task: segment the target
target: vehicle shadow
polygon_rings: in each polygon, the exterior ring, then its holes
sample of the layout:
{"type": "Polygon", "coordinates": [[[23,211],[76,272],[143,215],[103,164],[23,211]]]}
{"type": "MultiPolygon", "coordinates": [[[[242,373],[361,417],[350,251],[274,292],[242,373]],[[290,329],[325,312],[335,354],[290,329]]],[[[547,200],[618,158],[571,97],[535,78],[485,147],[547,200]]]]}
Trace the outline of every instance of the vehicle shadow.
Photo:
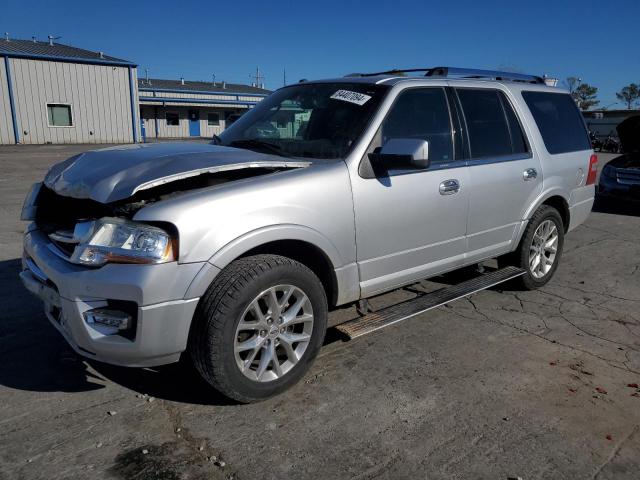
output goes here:
{"type": "Polygon", "coordinates": [[[109,382],[113,382],[138,393],[172,401],[208,405],[226,405],[234,403],[218,393],[202,380],[188,361],[182,361],[176,364],[155,368],[135,368],[117,367],[86,359],[76,354],[44,316],[41,302],[26,291],[19,279],[20,259],[0,261],[0,358],[0,385],[7,388],[36,392],[84,392],[106,388],[109,382]]]}
{"type": "Polygon", "coordinates": [[[628,216],[640,216],[640,201],[634,201],[612,198],[607,198],[596,195],[596,197],[592,211],[599,213],[612,214],[628,216]]]}

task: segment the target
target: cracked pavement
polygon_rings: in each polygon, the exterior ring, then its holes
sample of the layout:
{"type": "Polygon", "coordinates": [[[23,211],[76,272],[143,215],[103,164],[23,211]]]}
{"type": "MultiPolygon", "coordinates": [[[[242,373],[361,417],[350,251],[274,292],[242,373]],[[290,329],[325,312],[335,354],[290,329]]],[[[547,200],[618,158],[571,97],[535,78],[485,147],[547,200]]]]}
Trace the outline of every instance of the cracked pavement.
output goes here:
{"type": "MultiPolygon", "coordinates": [[[[4,169],[0,184],[1,252],[0,276],[0,479],[74,479],[95,478],[134,479],[379,478],[508,478],[539,479],[548,478],[637,479],[640,471],[640,390],[632,385],[640,384],[640,209],[618,205],[598,206],[586,223],[566,237],[564,254],[555,278],[541,290],[531,292],[491,289],[350,342],[343,342],[332,330],[313,368],[296,387],[282,395],[255,405],[232,405],[204,386],[186,363],[155,369],[124,369],[86,361],[76,356],[42,315],[40,304],[23,289],[17,279],[23,226],[18,220],[21,202],[30,183],[41,178],[49,165],[87,147],[47,146],[41,147],[2,147],[0,157],[4,169]]],[[[416,290],[435,288],[430,281],[373,299],[376,308],[413,296],[416,290]]],[[[335,311],[333,317],[354,316],[354,308],[335,311]]]]}

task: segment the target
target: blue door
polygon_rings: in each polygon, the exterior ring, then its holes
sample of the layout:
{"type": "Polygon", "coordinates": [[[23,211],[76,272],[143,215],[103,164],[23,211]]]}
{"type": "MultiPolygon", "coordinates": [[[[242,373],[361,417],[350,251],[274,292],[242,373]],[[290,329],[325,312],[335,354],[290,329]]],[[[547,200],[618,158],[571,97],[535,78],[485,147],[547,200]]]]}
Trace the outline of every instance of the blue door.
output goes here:
{"type": "Polygon", "coordinates": [[[200,119],[198,110],[189,110],[188,114],[189,118],[189,133],[191,137],[200,137],[200,119]]]}

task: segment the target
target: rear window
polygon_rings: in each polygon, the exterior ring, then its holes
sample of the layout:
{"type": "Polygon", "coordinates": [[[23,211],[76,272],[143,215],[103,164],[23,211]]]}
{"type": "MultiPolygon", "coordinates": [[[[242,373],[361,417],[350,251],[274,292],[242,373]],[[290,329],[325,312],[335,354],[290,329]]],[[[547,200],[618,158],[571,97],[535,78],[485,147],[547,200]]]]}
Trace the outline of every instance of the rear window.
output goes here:
{"type": "Polygon", "coordinates": [[[591,149],[585,125],[579,110],[570,95],[559,93],[524,91],[522,95],[530,110],[540,131],[547,150],[550,154],[557,154],[591,149]]]}

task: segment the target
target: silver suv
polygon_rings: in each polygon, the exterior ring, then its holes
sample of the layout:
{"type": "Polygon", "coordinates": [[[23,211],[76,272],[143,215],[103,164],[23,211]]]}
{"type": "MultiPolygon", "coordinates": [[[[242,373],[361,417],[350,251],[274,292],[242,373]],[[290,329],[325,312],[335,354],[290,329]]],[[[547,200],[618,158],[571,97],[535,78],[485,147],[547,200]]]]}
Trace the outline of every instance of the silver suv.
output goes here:
{"type": "MultiPolygon", "coordinates": [[[[153,366],[177,361],[187,351],[201,375],[223,394],[246,403],[281,392],[301,378],[321,347],[331,308],[359,301],[364,310],[367,298],[433,276],[495,258],[507,269],[440,295],[431,307],[513,277],[527,290],[547,284],[559,264],[565,234],[587,219],[592,207],[597,166],[580,113],[568,93],[546,85],[541,77],[475,70],[436,68],[414,71],[355,74],[339,79],[297,83],[276,91],[209,144],[176,143],[123,146],[82,153],[52,167],[42,184],[35,184],[25,202],[22,219],[32,221],[25,232],[22,280],[27,288],[44,300],[46,315],[78,353],[93,359],[123,366],[153,366]]],[[[427,309],[423,298],[420,305],[385,314],[366,314],[351,333],[372,330],[427,309]]]]}

